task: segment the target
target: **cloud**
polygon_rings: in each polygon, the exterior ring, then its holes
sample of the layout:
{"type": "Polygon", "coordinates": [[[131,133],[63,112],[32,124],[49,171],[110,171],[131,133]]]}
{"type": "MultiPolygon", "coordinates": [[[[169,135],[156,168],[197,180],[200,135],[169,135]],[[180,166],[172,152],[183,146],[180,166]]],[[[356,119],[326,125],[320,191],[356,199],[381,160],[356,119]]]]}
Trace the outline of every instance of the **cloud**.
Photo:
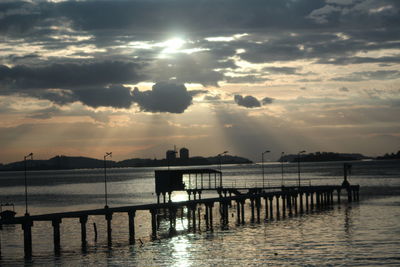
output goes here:
{"type": "Polygon", "coordinates": [[[259,75],[246,75],[244,76],[234,76],[236,77],[229,76],[225,76],[226,81],[229,83],[259,83],[264,82],[270,80],[270,79],[262,77],[259,75]]]}
{"type": "Polygon", "coordinates": [[[133,99],[131,94],[131,90],[129,87],[125,87],[121,85],[112,85],[114,86],[104,87],[84,88],[79,90],[75,90],[74,93],[79,101],[84,104],[88,106],[96,108],[99,107],[106,107],[123,108],[128,109],[132,105],[133,99]]]}
{"type": "Polygon", "coordinates": [[[299,73],[297,71],[301,68],[291,67],[266,67],[261,70],[266,71],[272,74],[278,74],[295,75],[299,73]]]}
{"type": "Polygon", "coordinates": [[[261,101],[254,97],[250,95],[244,96],[237,94],[235,95],[234,96],[234,100],[237,105],[242,106],[248,108],[255,108],[260,107],[263,105],[267,105],[273,103],[274,99],[269,97],[264,97],[261,101]]]}
{"type": "Polygon", "coordinates": [[[266,97],[264,98],[263,98],[261,102],[263,105],[272,104],[275,99],[274,98],[266,97]]]}
{"type": "Polygon", "coordinates": [[[199,83],[206,87],[209,86],[213,86],[218,87],[218,82],[224,79],[224,75],[219,71],[214,70],[227,67],[235,67],[231,63],[227,66],[223,63],[219,62],[213,55],[207,52],[200,52],[192,54],[176,54],[172,57],[158,59],[151,63],[149,67],[145,70],[149,73],[150,78],[155,81],[165,81],[172,80],[176,83],[199,83]]]}
{"type": "Polygon", "coordinates": [[[141,66],[132,62],[112,61],[104,61],[104,62],[82,63],[84,64],[72,63],[68,63],[62,64],[56,63],[38,67],[21,65],[17,65],[13,67],[9,67],[4,65],[0,65],[0,85],[6,86],[15,90],[28,89],[38,89],[61,88],[73,90],[80,87],[127,83],[136,83],[145,79],[144,75],[140,73],[141,66]]]}
{"type": "Polygon", "coordinates": [[[221,100],[221,95],[217,94],[218,95],[206,95],[204,96],[204,100],[209,101],[217,101],[221,100]]]}
{"type": "Polygon", "coordinates": [[[159,112],[182,113],[192,104],[192,100],[193,96],[191,91],[187,91],[187,88],[182,84],[177,84],[165,82],[160,82],[153,85],[152,90],[146,91],[141,91],[137,88],[134,89],[133,94],[133,101],[138,104],[141,110],[154,113],[159,112]]]}
{"type": "Polygon", "coordinates": [[[260,101],[256,98],[252,96],[249,95],[244,97],[241,95],[234,95],[234,101],[240,106],[246,107],[247,108],[251,108],[260,107],[261,105],[260,101]]]}
{"type": "Polygon", "coordinates": [[[378,71],[371,71],[355,72],[348,75],[334,78],[331,79],[334,81],[338,81],[355,82],[371,80],[387,80],[396,79],[400,78],[400,71],[394,70],[380,70],[378,71]]]}

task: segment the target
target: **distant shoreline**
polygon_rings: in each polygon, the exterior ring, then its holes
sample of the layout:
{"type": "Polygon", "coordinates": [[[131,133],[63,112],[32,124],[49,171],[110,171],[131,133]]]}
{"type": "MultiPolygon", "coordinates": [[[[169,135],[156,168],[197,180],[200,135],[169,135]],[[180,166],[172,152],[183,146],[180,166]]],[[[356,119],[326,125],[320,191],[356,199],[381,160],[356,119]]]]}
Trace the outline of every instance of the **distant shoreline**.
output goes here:
{"type": "MultiPolygon", "coordinates": [[[[193,157],[186,159],[177,158],[169,161],[166,159],[146,159],[136,158],[118,161],[107,160],[107,168],[142,167],[175,167],[216,165],[237,164],[251,164],[255,162],[243,157],[227,155],[220,156],[204,157],[193,157]]],[[[87,157],[73,156],[56,156],[47,160],[31,160],[27,161],[27,166],[28,170],[62,170],[85,169],[91,169],[104,168],[104,160],[96,159],[87,157]]],[[[290,154],[281,156],[276,162],[285,162],[294,163],[299,161],[304,162],[327,162],[348,161],[371,160],[400,160],[400,150],[399,152],[377,157],[367,157],[361,154],[355,153],[344,153],[320,152],[305,154],[290,154]]],[[[7,164],[0,164],[0,171],[24,171],[25,168],[24,161],[20,161],[7,164]]],[[[271,162],[263,162],[267,164],[271,162]]]]}
{"type": "MultiPolygon", "coordinates": [[[[243,157],[227,155],[211,157],[194,157],[187,159],[179,159],[169,160],[163,159],[159,160],[155,159],[142,159],[138,158],[125,160],[116,162],[117,161],[106,160],[106,168],[142,167],[161,167],[192,166],[216,165],[220,164],[222,165],[229,164],[249,164],[254,163],[250,160],[243,157]]],[[[104,160],[84,157],[57,156],[46,160],[31,160],[27,161],[27,168],[30,170],[60,170],[83,169],[89,169],[104,168],[104,160]]],[[[0,165],[0,171],[24,171],[25,169],[24,160],[3,165],[0,165]]]]}

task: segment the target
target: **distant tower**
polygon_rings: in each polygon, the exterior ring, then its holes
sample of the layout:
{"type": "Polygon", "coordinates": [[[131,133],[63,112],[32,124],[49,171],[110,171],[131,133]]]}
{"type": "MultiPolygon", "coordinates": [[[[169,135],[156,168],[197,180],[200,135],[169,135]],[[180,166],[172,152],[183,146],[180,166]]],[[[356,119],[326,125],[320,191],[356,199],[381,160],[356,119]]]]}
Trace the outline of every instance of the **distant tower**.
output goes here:
{"type": "Polygon", "coordinates": [[[181,148],[179,152],[180,154],[180,159],[186,160],[189,159],[189,150],[186,148],[181,148]]]}
{"type": "Polygon", "coordinates": [[[176,151],[172,150],[168,150],[166,153],[166,159],[169,161],[174,161],[176,158],[176,151]]]}

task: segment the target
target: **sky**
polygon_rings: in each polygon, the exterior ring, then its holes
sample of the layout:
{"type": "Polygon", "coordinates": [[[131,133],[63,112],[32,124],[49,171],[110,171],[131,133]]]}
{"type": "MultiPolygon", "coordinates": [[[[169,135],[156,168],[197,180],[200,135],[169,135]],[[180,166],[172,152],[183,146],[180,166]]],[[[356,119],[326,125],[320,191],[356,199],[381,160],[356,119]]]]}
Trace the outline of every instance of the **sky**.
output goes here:
{"type": "Polygon", "coordinates": [[[276,160],[282,153],[293,154],[303,150],[309,152],[324,151],[358,153],[373,156],[400,150],[400,1],[394,0],[144,0],[19,1],[0,0],[0,163],[19,161],[32,151],[35,159],[47,159],[56,155],[85,156],[102,159],[105,153],[112,151],[114,160],[133,158],[165,158],[166,149],[188,147],[191,156],[213,156],[225,151],[259,161],[263,151],[270,150],[265,160],[276,160]]]}

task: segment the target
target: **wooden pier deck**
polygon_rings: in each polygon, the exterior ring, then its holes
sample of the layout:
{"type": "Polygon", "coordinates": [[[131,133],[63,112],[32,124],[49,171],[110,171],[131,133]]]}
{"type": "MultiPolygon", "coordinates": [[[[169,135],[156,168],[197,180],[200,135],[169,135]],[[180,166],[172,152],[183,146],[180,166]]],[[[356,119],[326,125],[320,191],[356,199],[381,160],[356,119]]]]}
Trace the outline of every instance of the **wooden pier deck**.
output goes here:
{"type": "Polygon", "coordinates": [[[20,224],[24,232],[24,255],[26,259],[32,257],[32,229],[34,222],[43,221],[52,222],[54,250],[56,254],[60,254],[60,225],[63,219],[70,218],[78,218],[81,229],[81,242],[83,250],[87,245],[86,224],[89,216],[104,216],[107,223],[107,245],[112,246],[112,219],[114,213],[127,213],[129,222],[129,243],[133,244],[135,240],[135,211],[149,210],[151,217],[152,238],[157,238],[157,216],[161,210],[167,211],[171,232],[175,231],[177,209],[186,209],[189,229],[196,231],[196,224],[200,217],[195,214],[199,212],[198,207],[205,206],[205,212],[204,220],[207,230],[213,231],[213,208],[215,203],[219,203],[219,211],[222,226],[229,224],[229,208],[232,202],[236,202],[236,224],[245,224],[245,202],[250,202],[250,223],[261,223],[261,216],[262,200],[264,200],[264,211],[265,219],[272,219],[276,217],[285,217],[331,206],[334,204],[334,193],[336,193],[336,202],[341,203],[341,192],[346,191],[345,198],[350,202],[359,200],[359,185],[347,186],[316,186],[261,188],[225,188],[221,187],[217,189],[219,197],[201,199],[202,189],[188,190],[189,200],[177,202],[170,201],[161,203],[115,207],[67,212],[54,213],[30,216],[30,215],[0,220],[0,225],[11,224],[20,224]],[[189,198],[192,193],[195,199],[189,198]]]}

